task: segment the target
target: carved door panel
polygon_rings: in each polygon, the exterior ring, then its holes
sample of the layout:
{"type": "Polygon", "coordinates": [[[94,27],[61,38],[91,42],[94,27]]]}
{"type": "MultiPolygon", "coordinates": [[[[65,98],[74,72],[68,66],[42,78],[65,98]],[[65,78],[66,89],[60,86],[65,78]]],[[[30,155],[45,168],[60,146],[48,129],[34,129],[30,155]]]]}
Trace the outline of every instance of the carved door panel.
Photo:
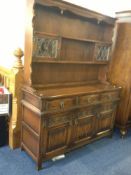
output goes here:
{"type": "Polygon", "coordinates": [[[48,119],[46,119],[46,125],[44,131],[45,131],[44,134],[46,134],[46,140],[43,140],[43,142],[45,146],[46,150],[45,150],[47,158],[48,157],[58,155],[63,153],[66,149],[67,148],[70,141],[71,129],[72,118],[72,114],[68,113],[64,113],[62,114],[58,114],[50,115],[48,119]]]}
{"type": "Polygon", "coordinates": [[[96,134],[99,135],[103,134],[112,130],[113,129],[113,125],[114,121],[115,111],[109,110],[108,111],[104,111],[99,113],[98,115],[97,113],[96,119],[97,123],[97,127],[96,134]]]}
{"type": "Polygon", "coordinates": [[[61,38],[59,37],[55,37],[43,35],[42,36],[38,34],[36,34],[33,38],[33,58],[34,62],[36,60],[57,60],[59,58],[61,45],[61,38]]]}
{"type": "Polygon", "coordinates": [[[79,118],[75,119],[75,135],[74,142],[77,143],[86,141],[93,137],[94,133],[95,116],[93,114],[92,116],[91,109],[87,110],[78,112],[78,117],[79,118]]]}
{"type": "Polygon", "coordinates": [[[109,61],[110,57],[111,45],[109,44],[105,44],[97,43],[95,46],[94,57],[94,61],[109,61]]]}

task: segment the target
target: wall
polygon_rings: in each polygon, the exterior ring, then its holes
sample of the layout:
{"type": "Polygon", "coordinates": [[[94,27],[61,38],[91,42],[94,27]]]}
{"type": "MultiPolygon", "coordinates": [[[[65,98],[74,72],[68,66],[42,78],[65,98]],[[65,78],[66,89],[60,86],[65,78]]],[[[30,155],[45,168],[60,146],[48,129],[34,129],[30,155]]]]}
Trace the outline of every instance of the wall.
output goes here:
{"type": "Polygon", "coordinates": [[[1,65],[8,68],[12,67],[12,63],[13,64],[15,59],[13,55],[13,52],[16,48],[21,47],[23,50],[24,44],[24,34],[25,8],[25,4],[26,0],[2,0],[0,4],[0,44],[0,67],[1,65]]]}
{"type": "Polygon", "coordinates": [[[65,0],[67,1],[75,4],[80,5],[89,9],[94,10],[96,11],[104,14],[107,15],[114,17],[115,17],[115,12],[126,10],[129,10],[131,2],[131,0],[65,0]]]}

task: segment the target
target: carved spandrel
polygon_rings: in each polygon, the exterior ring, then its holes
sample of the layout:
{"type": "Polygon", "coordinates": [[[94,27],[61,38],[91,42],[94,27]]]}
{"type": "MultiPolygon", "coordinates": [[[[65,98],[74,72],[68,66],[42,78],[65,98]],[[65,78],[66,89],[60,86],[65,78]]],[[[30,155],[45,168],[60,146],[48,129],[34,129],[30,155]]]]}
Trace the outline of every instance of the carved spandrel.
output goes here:
{"type": "Polygon", "coordinates": [[[57,58],[58,52],[58,50],[59,40],[55,38],[42,38],[35,36],[33,39],[33,46],[34,44],[33,51],[33,56],[40,57],[57,58]]]}
{"type": "Polygon", "coordinates": [[[106,45],[102,44],[97,44],[95,48],[95,60],[98,61],[108,61],[110,57],[110,55],[111,45],[108,45],[104,44],[106,45]]]}

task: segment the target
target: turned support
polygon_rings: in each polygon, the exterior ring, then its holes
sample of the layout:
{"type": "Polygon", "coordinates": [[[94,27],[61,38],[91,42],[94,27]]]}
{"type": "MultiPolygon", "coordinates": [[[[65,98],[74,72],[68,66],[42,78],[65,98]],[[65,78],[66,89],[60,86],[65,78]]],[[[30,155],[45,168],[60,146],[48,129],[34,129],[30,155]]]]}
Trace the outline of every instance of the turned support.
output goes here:
{"type": "Polygon", "coordinates": [[[16,148],[20,146],[20,132],[21,114],[21,106],[20,102],[21,98],[21,89],[24,79],[23,75],[24,73],[23,67],[24,69],[24,67],[22,63],[22,59],[21,59],[24,54],[22,50],[19,48],[14,51],[14,55],[16,58],[16,60],[14,65],[9,76],[10,76],[10,80],[9,89],[12,94],[12,113],[11,118],[9,124],[9,145],[12,149],[16,148]]]}

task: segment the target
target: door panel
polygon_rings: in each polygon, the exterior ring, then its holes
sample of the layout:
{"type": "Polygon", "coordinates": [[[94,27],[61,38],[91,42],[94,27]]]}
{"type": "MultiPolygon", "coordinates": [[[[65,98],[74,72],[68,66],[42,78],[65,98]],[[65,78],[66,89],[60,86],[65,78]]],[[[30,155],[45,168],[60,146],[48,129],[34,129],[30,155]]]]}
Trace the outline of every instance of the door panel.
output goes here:
{"type": "Polygon", "coordinates": [[[93,136],[94,132],[95,117],[92,113],[92,108],[84,108],[80,110],[79,111],[77,114],[77,119],[75,119],[74,130],[75,128],[75,136],[74,141],[75,143],[90,139],[93,136]]]}
{"type": "Polygon", "coordinates": [[[92,115],[88,116],[86,116],[77,120],[76,125],[76,139],[75,137],[76,142],[78,142],[84,139],[89,139],[91,138],[93,134],[94,122],[94,116],[92,115]]]}
{"type": "Polygon", "coordinates": [[[112,129],[113,127],[114,116],[114,112],[111,110],[108,111],[100,112],[100,115],[97,116],[97,135],[100,135],[101,132],[101,135],[103,131],[103,133],[112,129]]]}
{"type": "Polygon", "coordinates": [[[47,139],[48,137],[47,144],[47,152],[53,151],[57,149],[62,149],[67,146],[68,132],[68,125],[65,124],[65,125],[57,127],[54,127],[48,130],[48,134],[47,139]]]}
{"type": "MultiPolygon", "coordinates": [[[[46,146],[46,153],[48,154],[50,154],[53,150],[54,154],[63,150],[63,151],[67,148],[70,141],[71,129],[72,120],[73,116],[73,113],[72,113],[66,112],[68,113],[63,113],[50,115],[46,117],[45,121],[45,125],[46,125],[44,130],[46,130],[46,139],[47,137],[46,146]]],[[[44,144],[44,139],[43,142],[44,144]]]]}

